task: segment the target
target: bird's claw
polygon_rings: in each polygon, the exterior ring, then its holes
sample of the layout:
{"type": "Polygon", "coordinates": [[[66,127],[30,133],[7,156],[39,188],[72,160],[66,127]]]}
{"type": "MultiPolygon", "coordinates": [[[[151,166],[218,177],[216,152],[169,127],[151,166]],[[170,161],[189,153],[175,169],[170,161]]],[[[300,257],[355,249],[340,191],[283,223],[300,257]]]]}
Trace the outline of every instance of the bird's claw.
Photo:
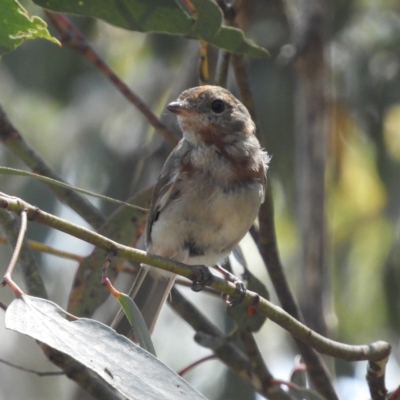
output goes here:
{"type": "Polygon", "coordinates": [[[200,292],[202,290],[212,282],[212,279],[213,275],[212,274],[208,268],[203,266],[196,266],[196,268],[197,276],[193,279],[191,289],[196,292],[200,292]]]}
{"type": "Polygon", "coordinates": [[[236,286],[237,294],[225,298],[225,301],[228,306],[235,306],[241,303],[244,299],[246,295],[247,290],[243,282],[238,279],[233,282],[236,286]]]}

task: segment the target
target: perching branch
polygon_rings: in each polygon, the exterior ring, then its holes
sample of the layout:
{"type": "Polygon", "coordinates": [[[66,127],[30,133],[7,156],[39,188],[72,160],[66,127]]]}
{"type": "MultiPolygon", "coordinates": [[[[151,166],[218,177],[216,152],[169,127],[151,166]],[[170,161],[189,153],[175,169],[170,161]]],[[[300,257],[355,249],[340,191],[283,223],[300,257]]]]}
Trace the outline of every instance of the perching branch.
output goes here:
{"type": "MultiPolygon", "coordinates": [[[[112,251],[116,256],[146,264],[180,275],[197,282],[203,277],[205,267],[197,266],[191,266],[180,263],[130,247],[122,245],[99,234],[47,213],[17,198],[0,194],[0,207],[18,214],[25,208],[29,220],[49,226],[74,236],[103,249],[108,252],[112,251]]],[[[252,291],[247,291],[243,301],[245,305],[252,306],[297,338],[311,346],[321,353],[351,361],[367,360],[376,362],[381,361],[388,357],[391,349],[388,343],[380,341],[365,345],[353,346],[337,342],[326,338],[316,333],[281,309],[252,291]]],[[[230,282],[211,274],[208,285],[213,288],[229,296],[238,295],[236,286],[230,282]]]]}

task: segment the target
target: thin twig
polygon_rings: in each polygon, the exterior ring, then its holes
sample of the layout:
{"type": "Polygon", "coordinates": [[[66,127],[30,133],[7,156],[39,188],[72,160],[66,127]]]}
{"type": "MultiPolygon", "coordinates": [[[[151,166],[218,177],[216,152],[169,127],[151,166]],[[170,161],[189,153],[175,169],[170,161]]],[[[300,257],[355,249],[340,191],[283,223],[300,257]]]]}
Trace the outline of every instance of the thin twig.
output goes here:
{"type": "Polygon", "coordinates": [[[217,357],[215,354],[211,354],[211,355],[204,357],[192,363],[178,372],[178,376],[182,376],[188,372],[193,369],[197,366],[205,362],[210,360],[217,359],[217,357]]]}
{"type": "Polygon", "coordinates": [[[398,400],[398,399],[400,395],[400,386],[392,392],[390,394],[388,400],[398,400]]]}
{"type": "Polygon", "coordinates": [[[244,345],[244,347],[248,356],[254,373],[260,380],[264,389],[267,390],[271,387],[271,381],[273,377],[266,365],[262,357],[254,337],[252,332],[242,331],[240,333],[240,337],[244,345]]]}
{"type": "Polygon", "coordinates": [[[102,271],[101,284],[105,286],[110,292],[114,297],[118,298],[118,296],[122,293],[115,289],[107,275],[109,267],[110,267],[114,253],[112,252],[108,252],[106,256],[106,258],[103,264],[102,271]]]}
{"type": "MultiPolygon", "coordinates": [[[[44,224],[74,236],[108,251],[113,251],[117,256],[162,269],[185,277],[196,282],[203,277],[205,267],[191,266],[162,257],[150,254],[143,251],[120,244],[99,234],[47,213],[19,199],[0,194],[0,207],[19,214],[24,208],[27,212],[29,220],[44,224]]],[[[382,341],[375,342],[368,345],[353,346],[340,343],[326,338],[314,332],[279,307],[251,291],[247,291],[243,301],[245,305],[252,306],[299,339],[313,347],[321,353],[351,361],[363,360],[378,361],[384,360],[390,353],[390,345],[382,341]]],[[[211,274],[209,286],[229,296],[239,295],[235,284],[211,274]]]]}
{"type": "MultiPolygon", "coordinates": [[[[206,41],[202,40],[199,40],[200,50],[199,73],[199,84],[204,85],[208,84],[210,79],[209,74],[209,64],[207,50],[208,45],[206,41]]],[[[198,17],[198,13],[196,9],[191,0],[183,0],[183,2],[188,9],[191,14],[194,21],[197,21],[198,17]]]]}
{"type": "Polygon", "coordinates": [[[220,50],[220,55],[221,53],[220,59],[220,63],[217,78],[217,85],[218,85],[225,88],[227,87],[227,83],[228,77],[230,58],[231,54],[228,52],[224,50],[220,50]]]}
{"type": "MultiPolygon", "coordinates": [[[[26,242],[29,248],[32,250],[38,251],[43,253],[50,254],[63,258],[70,259],[80,262],[84,259],[84,257],[71,253],[56,249],[43,243],[32,240],[27,240],[26,242]]],[[[7,244],[7,239],[4,237],[0,237],[0,243],[7,244]]]]}
{"type": "Polygon", "coordinates": [[[24,207],[20,212],[21,218],[21,222],[20,229],[14,251],[8,267],[2,280],[0,286],[8,285],[14,292],[18,296],[22,296],[23,292],[16,283],[12,280],[12,274],[18,259],[21,249],[25,235],[27,227],[27,211],[24,207]]]}
{"type": "Polygon", "coordinates": [[[93,48],[83,34],[65,15],[53,13],[49,11],[44,11],[61,35],[60,41],[68,45],[78,51],[83,55],[99,69],[116,87],[124,96],[131,103],[142,113],[149,122],[158,132],[162,134],[167,141],[174,146],[178,143],[178,139],[173,134],[159,119],[150,109],[139,96],[138,96],[117,76],[100,56],[93,48]]]}
{"type": "MultiPolygon", "coordinates": [[[[248,110],[255,124],[257,121],[255,107],[248,77],[245,66],[245,60],[244,56],[236,54],[231,54],[231,62],[239,91],[241,100],[248,110]]],[[[260,138],[260,131],[259,126],[256,133],[260,138]]]]}
{"type": "Polygon", "coordinates": [[[27,368],[20,366],[17,365],[4,360],[0,359],[0,363],[2,363],[11,367],[25,372],[34,374],[41,377],[48,376],[56,376],[65,375],[65,371],[56,371],[42,372],[27,368]]]}
{"type": "Polygon", "coordinates": [[[208,46],[207,42],[206,42],[202,40],[199,41],[200,48],[200,52],[199,73],[199,81],[200,85],[204,85],[208,84],[210,79],[209,70],[208,51],[207,53],[208,46]]]}

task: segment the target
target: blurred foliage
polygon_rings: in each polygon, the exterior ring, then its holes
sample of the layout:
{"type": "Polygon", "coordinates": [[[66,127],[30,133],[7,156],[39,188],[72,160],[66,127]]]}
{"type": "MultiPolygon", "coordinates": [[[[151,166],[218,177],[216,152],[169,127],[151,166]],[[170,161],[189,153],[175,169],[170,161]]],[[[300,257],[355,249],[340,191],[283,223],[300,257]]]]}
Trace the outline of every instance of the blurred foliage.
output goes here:
{"type": "MultiPolygon", "coordinates": [[[[351,0],[334,2],[329,10],[331,27],[326,49],[331,95],[329,101],[330,115],[329,160],[326,179],[329,240],[329,261],[334,312],[329,318],[335,339],[350,343],[368,342],[379,339],[387,340],[397,346],[400,333],[400,9],[398,1],[351,0]]],[[[14,125],[41,156],[72,184],[123,200],[155,182],[171,147],[90,63],[65,45],[62,49],[47,41],[26,41],[17,50],[2,57],[0,65],[0,101],[14,125]]],[[[281,48],[290,41],[290,29],[283,4],[277,0],[247,0],[238,20],[246,35],[271,53],[270,59],[248,59],[247,64],[262,133],[262,143],[272,156],[269,172],[274,188],[278,242],[291,286],[300,293],[298,264],[299,244],[295,214],[296,204],[294,174],[295,135],[294,110],[295,73],[292,65],[283,66],[276,60],[281,48]]],[[[160,34],[144,34],[118,29],[103,22],[75,16],[74,21],[85,33],[96,49],[123,80],[179,135],[179,129],[174,118],[164,111],[164,106],[184,89],[197,84],[198,45],[196,41],[160,34]]],[[[167,310],[155,332],[155,340],[166,346],[156,352],[175,369],[207,353],[192,343],[192,332],[181,326],[167,310]],[[183,332],[176,338],[176,328],[183,332]]],[[[72,222],[83,223],[58,203],[41,183],[20,177],[0,176],[2,191],[22,198],[46,210],[69,218],[72,222]]],[[[288,379],[292,354],[286,337],[267,322],[257,337],[270,368],[277,378],[288,379]]],[[[76,265],[42,255],[41,260],[51,299],[65,305],[76,265]]],[[[210,399],[223,398],[235,399],[230,386],[221,385],[226,370],[214,362],[200,374],[189,374],[188,380],[210,399]]],[[[42,378],[29,378],[29,385],[15,387],[15,393],[7,393],[7,399],[34,398],[74,399],[73,386],[64,379],[57,380],[51,392],[42,389],[42,378]]],[[[64,250],[89,255],[90,248],[41,227],[29,226],[29,238],[47,242],[64,250]]],[[[268,278],[254,247],[247,246],[243,251],[251,271],[264,283],[268,278]]],[[[353,376],[352,385],[357,386],[357,368],[338,361],[336,371],[339,381],[344,374],[353,376]]],[[[4,149],[0,149],[1,165],[22,168],[22,163],[4,149]]],[[[203,295],[204,307],[218,324],[219,305],[203,295]]],[[[31,14],[45,18],[41,9],[28,2],[22,2],[31,14]]],[[[115,209],[115,205],[96,202],[107,216],[115,209]]],[[[11,349],[18,341],[9,333],[1,332],[11,349]]],[[[0,373],[0,387],[7,387],[11,375],[0,373]]],[[[398,354],[393,351],[391,369],[398,374],[398,354]]],[[[234,94],[238,93],[231,73],[227,85],[234,94]]],[[[0,253],[4,266],[10,254],[4,247],[0,253]]],[[[10,359],[11,353],[2,347],[0,357],[10,359]]],[[[244,388],[247,394],[237,398],[256,398],[244,388]]],[[[399,384],[398,380],[388,382],[389,389],[399,384]]],[[[362,398],[369,397],[364,383],[362,398]]],[[[1,299],[8,299],[4,289],[0,294],[1,299]]],[[[109,316],[99,313],[98,318],[108,320],[109,316]]]]}

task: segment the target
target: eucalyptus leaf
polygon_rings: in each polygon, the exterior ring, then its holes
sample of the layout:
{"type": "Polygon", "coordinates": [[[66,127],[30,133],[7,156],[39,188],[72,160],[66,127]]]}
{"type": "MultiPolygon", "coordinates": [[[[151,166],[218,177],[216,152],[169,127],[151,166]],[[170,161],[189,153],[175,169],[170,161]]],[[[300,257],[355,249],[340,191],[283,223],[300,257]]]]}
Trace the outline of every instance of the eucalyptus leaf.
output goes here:
{"type": "Polygon", "coordinates": [[[0,0],[0,55],[12,50],[18,46],[27,39],[43,38],[49,40],[54,43],[60,44],[56,38],[52,37],[47,29],[47,24],[40,18],[36,16],[30,17],[26,11],[17,0],[0,0]]]}
{"type": "Polygon", "coordinates": [[[206,400],[203,396],[172,370],[149,353],[114,331],[106,325],[90,319],[79,319],[72,321],[65,319],[65,312],[57,305],[47,300],[24,295],[15,299],[7,309],[5,319],[6,328],[29,336],[70,356],[97,374],[120,393],[128,399],[141,400],[206,400]]]}
{"type": "Polygon", "coordinates": [[[69,13],[98,18],[118,27],[130,30],[146,33],[156,32],[183,36],[194,39],[201,39],[213,45],[231,52],[257,57],[268,57],[268,51],[245,38],[241,30],[223,25],[223,16],[219,7],[211,0],[191,0],[197,11],[197,18],[195,19],[186,12],[177,1],[173,0],[33,0],[36,4],[52,11],[69,13]]]}
{"type": "Polygon", "coordinates": [[[136,305],[132,298],[122,292],[117,298],[129,322],[133,328],[136,338],[140,346],[149,352],[153,355],[156,356],[155,350],[152,342],[150,333],[148,329],[145,321],[139,309],[136,305]]]}

